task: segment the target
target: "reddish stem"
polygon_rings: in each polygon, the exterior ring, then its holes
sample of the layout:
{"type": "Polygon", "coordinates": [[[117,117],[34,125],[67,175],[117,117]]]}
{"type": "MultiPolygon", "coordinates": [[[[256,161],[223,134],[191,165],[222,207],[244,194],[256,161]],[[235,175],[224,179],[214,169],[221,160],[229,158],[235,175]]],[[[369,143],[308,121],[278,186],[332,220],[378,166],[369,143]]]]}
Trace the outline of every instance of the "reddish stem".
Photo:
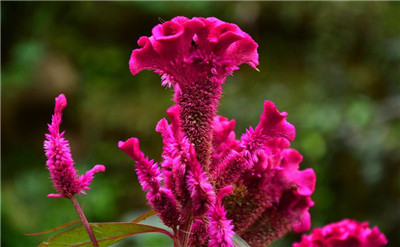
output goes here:
{"type": "Polygon", "coordinates": [[[75,208],[75,209],[79,216],[81,220],[81,221],[85,228],[94,247],[99,247],[99,246],[95,237],[93,231],[90,226],[78,202],[74,196],[73,196],[70,198],[75,208]]]}
{"type": "Polygon", "coordinates": [[[180,235],[180,239],[181,245],[183,247],[188,247],[189,245],[189,240],[193,223],[193,217],[192,219],[190,215],[190,218],[188,219],[187,220],[180,231],[180,233],[183,235],[180,235]]]}

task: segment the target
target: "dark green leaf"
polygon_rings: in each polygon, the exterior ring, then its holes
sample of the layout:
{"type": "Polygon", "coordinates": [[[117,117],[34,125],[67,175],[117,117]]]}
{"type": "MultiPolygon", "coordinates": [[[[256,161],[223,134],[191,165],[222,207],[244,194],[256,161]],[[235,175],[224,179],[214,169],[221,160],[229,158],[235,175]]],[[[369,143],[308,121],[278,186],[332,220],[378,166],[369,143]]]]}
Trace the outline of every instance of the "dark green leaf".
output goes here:
{"type": "MultiPolygon", "coordinates": [[[[92,228],[96,238],[98,242],[101,247],[109,246],[129,236],[142,233],[155,232],[166,234],[172,238],[171,233],[163,229],[147,225],[132,223],[133,222],[119,223],[112,222],[110,223],[91,223],[90,225],[92,228]]],[[[41,243],[39,247],[49,246],[54,247],[63,247],[67,246],[82,247],[88,247],[92,246],[87,233],[84,228],[82,224],[71,229],[61,233],[55,235],[46,241],[41,243]]]]}
{"type": "Polygon", "coordinates": [[[78,223],[81,221],[79,220],[74,220],[76,221],[72,221],[56,227],[46,231],[37,233],[29,234],[24,233],[24,235],[29,236],[34,236],[41,235],[53,232],[64,228],[78,223]]]}

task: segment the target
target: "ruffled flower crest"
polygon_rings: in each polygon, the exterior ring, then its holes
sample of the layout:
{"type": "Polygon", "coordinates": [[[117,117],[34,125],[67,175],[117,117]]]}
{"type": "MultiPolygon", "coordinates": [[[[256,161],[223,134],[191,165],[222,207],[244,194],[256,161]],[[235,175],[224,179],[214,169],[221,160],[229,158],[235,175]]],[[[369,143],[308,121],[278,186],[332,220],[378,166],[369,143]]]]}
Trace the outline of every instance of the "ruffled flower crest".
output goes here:
{"type": "Polygon", "coordinates": [[[132,74],[136,74],[145,69],[150,69],[161,75],[162,85],[173,86],[175,91],[174,100],[180,107],[179,119],[182,130],[190,142],[194,145],[197,157],[204,170],[208,171],[211,161],[213,124],[222,91],[222,84],[225,80],[226,76],[238,69],[241,64],[246,63],[255,68],[258,63],[257,43],[236,25],[224,22],[216,18],[196,18],[176,17],[169,21],[158,25],[153,28],[151,37],[142,36],[137,43],[143,48],[133,50],[129,63],[132,74]]]}
{"type": "Polygon", "coordinates": [[[142,48],[133,51],[129,64],[132,74],[136,74],[143,70],[149,69],[153,70],[163,76],[163,85],[192,83],[211,78],[212,81],[223,83],[227,75],[238,69],[239,65],[246,63],[255,69],[258,64],[257,45],[249,35],[244,32],[236,25],[224,22],[215,18],[196,18],[189,19],[185,17],[176,17],[169,21],[158,25],[153,28],[151,37],[144,36],[139,39],[138,43],[142,48]]]}

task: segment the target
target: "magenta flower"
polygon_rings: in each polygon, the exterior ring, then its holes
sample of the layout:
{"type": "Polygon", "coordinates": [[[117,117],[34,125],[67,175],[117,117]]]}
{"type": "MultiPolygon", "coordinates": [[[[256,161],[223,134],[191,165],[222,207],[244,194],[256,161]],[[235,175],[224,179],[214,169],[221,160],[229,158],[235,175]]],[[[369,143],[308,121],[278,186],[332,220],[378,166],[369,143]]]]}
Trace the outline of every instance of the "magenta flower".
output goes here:
{"type": "Polygon", "coordinates": [[[226,206],[228,213],[228,218],[232,219],[237,233],[252,246],[264,246],[283,235],[292,229],[296,232],[301,232],[309,229],[311,223],[308,209],[314,205],[311,196],[314,190],[316,180],[314,171],[310,168],[299,172],[299,164],[303,157],[295,150],[288,148],[295,135],[295,127],[286,121],[286,113],[280,113],[272,102],[265,101],[264,111],[260,118],[260,122],[255,129],[250,128],[242,137],[239,150],[244,158],[243,167],[245,163],[250,168],[244,169],[236,183],[237,187],[234,194],[226,200],[226,206]]]}
{"type": "Polygon", "coordinates": [[[175,90],[174,100],[180,107],[180,124],[188,139],[195,147],[198,160],[207,172],[211,161],[212,131],[214,119],[222,90],[221,84],[225,81],[227,75],[238,69],[239,65],[246,63],[255,68],[258,63],[257,45],[251,37],[234,24],[226,23],[215,18],[196,18],[177,17],[153,28],[151,37],[141,37],[137,43],[143,48],[133,51],[129,62],[130,70],[134,74],[146,69],[150,69],[161,75],[163,85],[173,86],[175,90]]]}
{"type": "Polygon", "coordinates": [[[239,141],[234,133],[235,121],[216,115],[217,108],[226,76],[237,70],[239,65],[246,63],[255,69],[258,64],[257,45],[250,36],[233,24],[226,23],[215,18],[193,18],[177,17],[153,28],[152,37],[141,37],[137,43],[143,47],[133,51],[129,64],[133,75],[145,69],[150,69],[161,75],[162,85],[173,86],[175,105],[167,110],[171,123],[164,119],[159,121],[156,128],[163,138],[163,149],[161,167],[146,158],[139,150],[137,138],[132,138],[125,142],[120,142],[119,147],[136,161],[136,170],[143,189],[148,192],[147,196],[149,203],[158,213],[165,223],[174,229],[177,246],[199,245],[220,246],[232,246],[233,229],[252,246],[264,246],[291,230],[298,232],[307,230],[310,226],[309,208],[314,205],[311,198],[315,185],[315,175],[312,169],[299,171],[299,164],[302,159],[301,154],[288,147],[295,136],[295,127],[286,121],[287,113],[280,113],[272,102],[266,101],[260,122],[254,130],[251,126],[239,141]],[[171,196],[163,203],[152,199],[155,193],[160,190],[168,191],[171,196]],[[168,220],[166,205],[175,205],[176,214],[175,221],[168,220]],[[222,201],[223,196],[232,193],[222,201]]]}
{"type": "Polygon", "coordinates": [[[46,165],[50,172],[51,178],[53,180],[54,188],[60,193],[56,194],[49,194],[48,197],[56,198],[58,197],[71,198],[76,194],[85,193],[84,190],[90,190],[89,186],[93,178],[93,175],[98,172],[104,172],[106,168],[102,165],[97,165],[93,168],[85,173],[84,175],[78,176],[74,167],[74,162],[72,158],[68,140],[64,138],[64,132],[60,133],[59,129],[62,119],[62,111],[67,105],[66,97],[61,93],[55,100],[55,106],[54,113],[51,124],[48,125],[49,134],[45,134],[46,138],[44,145],[45,153],[48,159],[47,160],[46,165]]]}
{"type": "Polygon", "coordinates": [[[193,223],[189,241],[189,246],[203,246],[209,235],[208,233],[208,229],[207,224],[204,219],[196,219],[193,223]]]}
{"type": "Polygon", "coordinates": [[[231,224],[232,220],[227,219],[226,215],[227,213],[222,204],[222,199],[226,196],[233,193],[233,186],[228,186],[223,188],[222,188],[218,194],[216,203],[211,209],[208,217],[209,219],[209,230],[210,240],[207,245],[210,247],[218,247],[216,246],[225,247],[233,247],[232,237],[235,234],[233,230],[234,226],[231,224]]]}
{"type": "Polygon", "coordinates": [[[129,155],[136,163],[136,172],[137,172],[139,181],[144,191],[147,191],[147,199],[149,203],[158,213],[160,217],[166,225],[173,228],[177,226],[179,222],[180,214],[177,207],[177,203],[175,198],[170,190],[162,187],[162,178],[160,170],[157,164],[150,160],[140,151],[139,144],[139,140],[135,138],[131,138],[124,142],[120,141],[117,146],[129,155]]]}
{"type": "Polygon", "coordinates": [[[209,208],[215,203],[215,193],[213,187],[209,182],[207,176],[199,162],[197,161],[194,149],[193,147],[190,151],[191,155],[191,168],[187,176],[187,184],[192,200],[193,210],[193,214],[200,217],[208,213],[209,208]]]}
{"type": "Polygon", "coordinates": [[[293,244],[293,247],[319,247],[323,246],[330,247],[377,247],[386,245],[388,241],[384,234],[379,231],[378,227],[369,228],[369,222],[363,222],[362,223],[349,219],[345,219],[339,222],[330,224],[320,228],[315,228],[310,235],[303,235],[301,241],[293,244]]]}
{"type": "Polygon", "coordinates": [[[163,80],[163,85],[174,85],[179,84],[180,87],[189,84],[198,83],[205,80],[223,83],[227,75],[238,69],[239,64],[246,63],[255,69],[258,64],[257,44],[253,41],[251,37],[234,24],[227,23],[215,18],[196,18],[189,19],[185,17],[176,17],[169,21],[158,25],[153,28],[151,37],[141,37],[137,43],[144,48],[134,50],[129,61],[130,70],[134,75],[145,69],[150,69],[161,75],[163,80]]]}

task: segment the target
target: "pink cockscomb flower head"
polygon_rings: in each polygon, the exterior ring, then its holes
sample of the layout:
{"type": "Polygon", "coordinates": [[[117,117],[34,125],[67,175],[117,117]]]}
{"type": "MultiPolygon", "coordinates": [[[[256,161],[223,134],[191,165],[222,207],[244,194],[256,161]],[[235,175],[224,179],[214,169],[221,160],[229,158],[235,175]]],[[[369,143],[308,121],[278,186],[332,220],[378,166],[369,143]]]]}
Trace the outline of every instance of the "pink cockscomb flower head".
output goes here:
{"type": "Polygon", "coordinates": [[[368,222],[359,222],[349,219],[345,219],[339,222],[330,224],[320,228],[315,228],[310,235],[303,235],[301,241],[293,244],[293,247],[318,247],[322,246],[331,247],[378,247],[386,245],[388,241],[384,234],[380,232],[380,230],[376,226],[371,229],[368,222]]]}
{"type": "MultiPolygon", "coordinates": [[[[295,127],[286,120],[287,113],[279,112],[272,102],[266,101],[259,123],[256,128],[249,128],[239,141],[234,133],[235,121],[216,115],[225,78],[245,62],[255,69],[258,64],[257,43],[237,26],[214,18],[195,18],[177,17],[153,28],[151,37],[141,37],[137,43],[143,48],[133,50],[129,64],[132,74],[136,74],[143,70],[152,70],[161,75],[163,85],[172,86],[175,93],[173,99],[176,104],[167,110],[171,125],[165,118],[158,122],[156,129],[163,137],[163,150],[161,168],[150,162],[141,154],[129,151],[121,146],[137,163],[137,173],[144,189],[151,194],[161,188],[171,192],[171,197],[175,199],[179,217],[178,223],[174,227],[177,246],[188,246],[188,243],[212,246],[232,246],[233,230],[253,247],[264,246],[281,237],[289,231],[302,232],[310,228],[310,215],[308,211],[314,204],[311,198],[315,185],[315,172],[311,169],[300,171],[299,167],[302,157],[296,150],[288,148],[295,137],[295,127]],[[199,233],[198,237],[188,236],[199,233]],[[205,238],[206,232],[210,238],[205,238]]],[[[161,216],[160,209],[152,205],[161,216]]],[[[152,201],[148,194],[148,198],[150,205],[152,201]]]]}
{"type": "Polygon", "coordinates": [[[185,135],[194,146],[196,151],[198,161],[208,172],[212,154],[213,123],[222,90],[221,84],[225,81],[226,76],[238,69],[241,64],[246,63],[255,69],[258,64],[257,45],[251,37],[234,24],[224,22],[216,18],[196,18],[176,17],[171,20],[158,25],[153,28],[151,37],[142,36],[137,43],[142,47],[133,51],[129,62],[130,70],[134,75],[143,70],[150,69],[161,75],[163,85],[173,86],[175,91],[174,100],[180,107],[179,112],[180,125],[185,135]]]}
{"type": "Polygon", "coordinates": [[[49,133],[45,135],[46,139],[44,145],[45,153],[48,159],[47,160],[46,165],[50,173],[55,189],[60,193],[56,194],[49,194],[48,197],[58,198],[57,197],[71,198],[76,194],[85,193],[84,190],[90,190],[89,186],[93,178],[93,175],[98,172],[104,172],[106,168],[102,165],[97,165],[93,168],[85,173],[84,175],[78,176],[74,167],[74,161],[73,161],[68,141],[64,137],[65,132],[60,133],[59,127],[62,121],[62,111],[67,105],[67,101],[65,96],[62,94],[55,99],[55,105],[54,114],[52,117],[52,122],[48,126],[49,133]]]}
{"type": "Polygon", "coordinates": [[[233,186],[226,186],[220,190],[217,197],[215,206],[212,207],[208,216],[209,220],[209,230],[208,228],[210,239],[207,246],[212,247],[234,247],[232,238],[236,234],[233,230],[234,226],[232,225],[232,221],[226,217],[227,212],[222,204],[222,199],[226,196],[233,193],[233,186]]]}
{"type": "Polygon", "coordinates": [[[239,65],[246,63],[255,69],[258,63],[257,43],[246,33],[241,30],[237,25],[224,22],[214,17],[208,18],[201,18],[195,17],[191,19],[179,16],[158,25],[153,28],[151,37],[142,36],[137,43],[143,48],[134,50],[129,61],[129,66],[131,71],[134,75],[143,70],[150,69],[161,75],[163,80],[163,85],[172,85],[179,84],[180,86],[205,80],[210,80],[222,83],[227,75],[238,69],[239,65]]]}

